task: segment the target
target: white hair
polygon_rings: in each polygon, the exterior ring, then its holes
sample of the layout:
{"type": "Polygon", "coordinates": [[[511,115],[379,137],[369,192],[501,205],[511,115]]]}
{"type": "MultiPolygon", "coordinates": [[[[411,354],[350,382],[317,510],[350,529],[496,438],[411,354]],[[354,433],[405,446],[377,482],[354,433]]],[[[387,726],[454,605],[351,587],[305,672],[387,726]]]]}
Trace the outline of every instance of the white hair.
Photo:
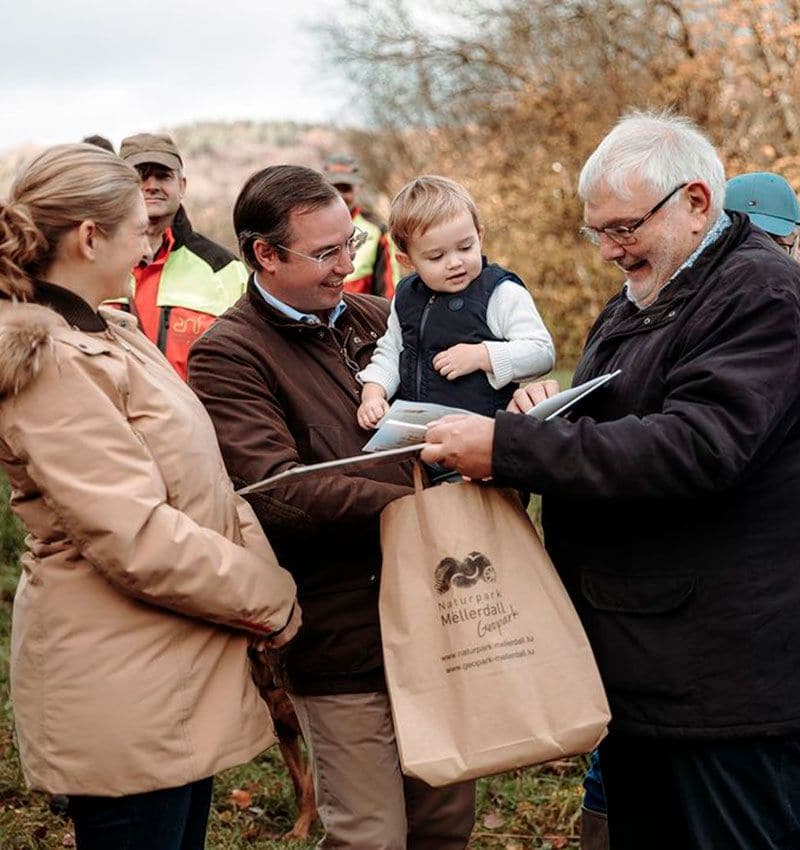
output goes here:
{"type": "Polygon", "coordinates": [[[585,163],[579,178],[579,193],[584,202],[598,189],[605,187],[620,199],[627,200],[632,197],[629,181],[634,178],[653,188],[656,193],[665,195],[683,183],[700,180],[708,184],[711,194],[711,213],[714,217],[722,210],[725,192],[725,174],[723,165],[713,145],[707,137],[690,119],[667,112],[651,112],[635,111],[623,117],[601,142],[585,163]]]}

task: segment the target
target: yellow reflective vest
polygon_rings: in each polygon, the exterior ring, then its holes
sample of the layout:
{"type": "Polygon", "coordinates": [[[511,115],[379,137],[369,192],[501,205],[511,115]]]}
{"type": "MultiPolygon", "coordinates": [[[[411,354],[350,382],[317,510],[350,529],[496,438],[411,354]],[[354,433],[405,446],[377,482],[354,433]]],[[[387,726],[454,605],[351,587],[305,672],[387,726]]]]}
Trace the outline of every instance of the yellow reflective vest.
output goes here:
{"type": "Polygon", "coordinates": [[[351,213],[354,225],[367,233],[368,238],[358,251],[353,261],[354,270],[345,280],[345,291],[379,295],[391,300],[395,286],[402,276],[402,271],[396,259],[396,250],[384,226],[377,221],[370,213],[366,213],[360,208],[355,208],[351,213]]]}

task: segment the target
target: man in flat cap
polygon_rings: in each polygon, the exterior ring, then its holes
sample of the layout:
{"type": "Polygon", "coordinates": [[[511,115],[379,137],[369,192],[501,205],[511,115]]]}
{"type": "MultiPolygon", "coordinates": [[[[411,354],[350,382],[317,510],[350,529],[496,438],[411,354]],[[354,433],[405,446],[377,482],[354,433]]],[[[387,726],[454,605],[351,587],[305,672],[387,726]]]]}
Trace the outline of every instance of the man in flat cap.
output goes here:
{"type": "Polygon", "coordinates": [[[182,378],[186,380],[189,349],[199,336],[243,293],[247,278],[246,268],[231,252],[193,230],[182,203],[186,187],[182,158],[172,138],[164,134],[143,133],[124,138],[120,150],[120,157],[136,167],[142,178],[142,188],[149,217],[148,234],[153,254],[149,262],[145,260],[133,270],[133,295],[127,306],[137,317],[143,331],[162,351],[182,378]]]}

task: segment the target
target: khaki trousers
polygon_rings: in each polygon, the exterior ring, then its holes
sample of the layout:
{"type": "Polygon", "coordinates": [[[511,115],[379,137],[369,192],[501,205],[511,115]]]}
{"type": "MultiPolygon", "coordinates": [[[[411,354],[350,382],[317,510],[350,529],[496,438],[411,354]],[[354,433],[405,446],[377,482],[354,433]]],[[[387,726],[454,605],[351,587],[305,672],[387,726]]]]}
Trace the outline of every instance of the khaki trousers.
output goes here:
{"type": "Polygon", "coordinates": [[[473,827],[475,810],[475,783],[467,782],[436,789],[419,780],[402,776],[388,699],[384,692],[307,697],[291,695],[311,758],[318,811],[325,830],[318,848],[352,848],[356,850],[462,850],[466,847],[473,827]]]}

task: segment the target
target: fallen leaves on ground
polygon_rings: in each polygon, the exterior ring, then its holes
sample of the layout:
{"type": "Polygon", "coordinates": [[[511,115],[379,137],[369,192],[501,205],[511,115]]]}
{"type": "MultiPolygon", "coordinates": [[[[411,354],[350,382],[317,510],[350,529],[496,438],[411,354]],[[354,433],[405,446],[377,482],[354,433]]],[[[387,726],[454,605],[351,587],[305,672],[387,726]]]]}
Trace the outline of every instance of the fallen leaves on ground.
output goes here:
{"type": "Polygon", "coordinates": [[[229,801],[233,807],[243,810],[249,808],[252,802],[252,796],[249,790],[243,789],[235,788],[230,792],[229,801]]]}
{"type": "Polygon", "coordinates": [[[483,826],[488,829],[496,829],[504,825],[505,822],[503,817],[499,815],[496,811],[489,811],[482,819],[483,826]]]}

